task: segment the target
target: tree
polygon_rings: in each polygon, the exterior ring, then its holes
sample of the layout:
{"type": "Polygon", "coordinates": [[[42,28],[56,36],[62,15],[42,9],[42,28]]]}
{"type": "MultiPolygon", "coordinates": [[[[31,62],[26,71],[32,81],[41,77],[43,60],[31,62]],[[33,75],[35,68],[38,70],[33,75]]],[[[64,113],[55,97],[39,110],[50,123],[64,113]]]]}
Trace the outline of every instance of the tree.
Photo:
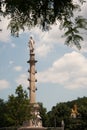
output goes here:
{"type": "Polygon", "coordinates": [[[16,90],[15,92],[16,96],[13,95],[13,94],[9,96],[7,104],[6,103],[8,113],[6,115],[7,120],[8,120],[10,125],[16,125],[14,126],[22,125],[23,121],[29,120],[30,116],[30,114],[29,101],[26,91],[24,91],[21,85],[19,85],[16,90]]]}
{"type": "Polygon", "coordinates": [[[0,127],[4,127],[7,122],[6,121],[5,115],[6,113],[6,104],[3,99],[0,99],[0,127]]]}
{"type": "Polygon", "coordinates": [[[32,27],[39,26],[42,30],[47,31],[45,30],[50,30],[50,25],[55,24],[57,20],[60,24],[60,28],[63,29],[61,28],[65,29],[65,34],[63,35],[67,37],[66,38],[65,44],[70,45],[70,46],[74,45],[78,48],[80,49],[81,47],[80,41],[84,40],[83,39],[81,35],[80,37],[80,29],[84,29],[87,30],[87,20],[81,16],[74,17],[74,12],[78,10],[80,10],[80,5],[81,3],[82,4],[86,1],[82,0],[78,0],[80,4],[75,4],[77,3],[73,3],[73,0],[31,0],[25,0],[27,1],[21,0],[2,0],[1,3],[6,5],[6,9],[3,13],[4,16],[10,15],[11,20],[8,26],[10,28],[12,36],[13,35],[18,36],[19,34],[20,29],[25,30],[25,27],[28,27],[28,29],[31,29],[32,27]]]}
{"type": "Polygon", "coordinates": [[[76,129],[83,130],[83,129],[86,130],[87,128],[87,97],[82,97],[84,98],[79,98],[75,100],[67,102],[59,103],[52,107],[52,110],[47,113],[47,119],[48,123],[47,121],[47,126],[51,127],[55,127],[59,126],[57,127],[61,126],[61,121],[64,120],[65,128],[65,130],[78,130],[76,129]],[[79,115],[80,116],[78,116],[75,118],[71,118],[71,110],[76,103],[77,105],[78,110],[77,108],[79,115]]]}
{"type": "Polygon", "coordinates": [[[46,123],[47,119],[47,112],[46,108],[44,108],[42,103],[38,103],[40,107],[40,114],[42,121],[43,124],[41,124],[45,127],[47,124],[46,125],[47,121],[46,123]]]}
{"type": "Polygon", "coordinates": [[[65,123],[69,121],[67,119],[69,118],[70,114],[70,110],[68,106],[67,107],[66,103],[61,103],[57,104],[57,105],[52,107],[52,111],[48,112],[48,117],[50,118],[49,121],[50,121],[49,126],[52,127],[56,127],[61,126],[61,122],[63,119],[65,123]]]}

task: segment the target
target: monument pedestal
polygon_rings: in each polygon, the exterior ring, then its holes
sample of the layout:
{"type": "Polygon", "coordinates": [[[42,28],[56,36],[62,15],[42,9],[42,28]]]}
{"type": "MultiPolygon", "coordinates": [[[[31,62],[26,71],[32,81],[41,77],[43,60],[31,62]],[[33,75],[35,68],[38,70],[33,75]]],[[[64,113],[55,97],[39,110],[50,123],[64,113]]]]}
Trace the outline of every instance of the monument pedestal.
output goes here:
{"type": "Polygon", "coordinates": [[[22,127],[17,130],[47,130],[47,128],[43,127],[22,127]]]}
{"type": "Polygon", "coordinates": [[[43,127],[22,127],[17,130],[64,130],[64,127],[47,127],[49,128],[43,127]]]}

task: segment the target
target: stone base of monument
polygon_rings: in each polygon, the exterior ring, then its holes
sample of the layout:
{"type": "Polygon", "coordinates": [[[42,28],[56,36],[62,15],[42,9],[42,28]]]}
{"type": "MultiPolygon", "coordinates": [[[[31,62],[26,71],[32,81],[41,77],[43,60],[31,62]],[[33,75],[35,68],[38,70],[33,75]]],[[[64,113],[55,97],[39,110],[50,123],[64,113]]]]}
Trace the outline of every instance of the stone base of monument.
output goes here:
{"type": "Polygon", "coordinates": [[[46,127],[48,128],[44,127],[22,127],[17,130],[64,130],[64,127],[46,127]]]}
{"type": "Polygon", "coordinates": [[[47,130],[47,128],[43,127],[22,127],[17,130],[47,130]]]}

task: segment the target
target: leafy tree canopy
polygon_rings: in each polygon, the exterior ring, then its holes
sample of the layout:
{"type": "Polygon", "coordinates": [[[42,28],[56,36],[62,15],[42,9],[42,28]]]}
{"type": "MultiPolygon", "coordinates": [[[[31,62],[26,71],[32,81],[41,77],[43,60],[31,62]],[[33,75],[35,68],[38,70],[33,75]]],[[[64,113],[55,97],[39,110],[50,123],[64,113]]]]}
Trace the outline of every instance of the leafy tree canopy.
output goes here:
{"type": "Polygon", "coordinates": [[[60,24],[60,28],[64,28],[65,30],[66,41],[65,42],[66,44],[72,46],[73,44],[78,48],[80,49],[81,48],[80,41],[84,40],[83,39],[82,36],[78,35],[80,34],[79,31],[81,29],[86,29],[87,31],[87,20],[81,16],[74,17],[74,12],[78,10],[80,10],[80,6],[86,1],[82,0],[78,0],[79,2],[79,4],[74,3],[73,0],[1,0],[0,4],[0,8],[3,5],[5,5],[6,10],[3,13],[1,9],[0,10],[0,12],[5,16],[9,15],[11,19],[8,27],[10,28],[12,36],[13,35],[18,36],[19,34],[20,29],[25,30],[25,27],[28,27],[28,29],[31,29],[32,27],[39,26],[42,30],[47,31],[45,30],[50,30],[50,25],[55,24],[57,20],[60,24]]]}
{"type": "MultiPolygon", "coordinates": [[[[86,130],[87,126],[87,97],[83,97],[75,100],[66,102],[58,103],[54,106],[52,107],[51,111],[47,112],[46,109],[47,108],[44,108],[42,103],[39,103],[40,107],[40,115],[42,119],[43,125],[45,127],[57,127],[61,126],[61,122],[63,119],[65,126],[65,130],[78,130],[76,129],[82,130],[86,130]],[[71,110],[76,103],[77,107],[77,110],[80,116],[75,117],[77,118],[73,118],[69,115],[71,115],[71,110]]],[[[16,90],[17,94],[15,95],[10,95],[7,102],[4,102],[1,98],[0,101],[0,127],[14,126],[15,125],[17,126],[22,124],[22,122],[27,120],[30,119],[30,113],[29,115],[30,109],[28,106],[29,102],[29,99],[27,99],[26,94],[23,89],[22,86],[19,85],[16,90]],[[22,96],[19,96],[20,95],[22,96]]]]}
{"type": "Polygon", "coordinates": [[[12,94],[12,95],[9,96],[8,101],[6,105],[7,109],[6,118],[10,125],[16,125],[14,126],[22,125],[23,121],[29,120],[30,116],[30,115],[29,100],[27,94],[27,92],[23,90],[22,86],[20,84],[15,91],[16,96],[12,94]]]}
{"type": "Polygon", "coordinates": [[[75,100],[67,102],[59,103],[52,107],[52,110],[47,113],[48,117],[48,123],[47,125],[51,127],[56,126],[61,126],[61,121],[64,120],[65,126],[65,130],[78,130],[76,129],[82,130],[82,129],[86,130],[87,126],[87,97],[82,97],[84,98],[79,98],[75,100]],[[79,114],[80,115],[75,118],[72,118],[71,115],[71,110],[76,103],[77,107],[77,110],[79,114]]]}
{"type": "Polygon", "coordinates": [[[46,122],[47,124],[46,120],[47,122],[47,112],[46,108],[44,108],[42,103],[38,103],[40,107],[40,115],[42,119],[42,124],[45,128],[46,126],[46,122]]]}

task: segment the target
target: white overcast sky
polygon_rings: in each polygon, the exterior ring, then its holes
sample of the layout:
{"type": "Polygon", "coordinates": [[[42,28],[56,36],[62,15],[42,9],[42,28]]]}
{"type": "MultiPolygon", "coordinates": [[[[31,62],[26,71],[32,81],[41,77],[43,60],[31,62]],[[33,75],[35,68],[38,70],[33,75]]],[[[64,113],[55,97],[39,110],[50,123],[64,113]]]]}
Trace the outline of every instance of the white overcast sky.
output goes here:
{"type": "MultiPolygon", "coordinates": [[[[73,100],[79,97],[87,96],[87,42],[87,33],[83,32],[84,41],[80,44],[82,44],[82,48],[80,51],[75,48],[71,48],[64,45],[64,43],[65,39],[60,36],[63,35],[63,31],[62,31],[58,29],[58,25],[53,25],[51,30],[48,32],[42,32],[39,28],[35,27],[35,28],[29,31],[24,32],[20,32],[20,36],[17,38],[11,36],[9,30],[7,30],[8,21],[7,18],[2,18],[2,22],[0,22],[0,28],[2,28],[2,32],[0,32],[0,98],[7,100],[9,95],[13,93],[14,94],[16,87],[20,84],[24,85],[23,86],[27,91],[28,83],[27,79],[29,75],[27,71],[29,67],[28,63],[27,65],[27,61],[29,58],[29,50],[27,45],[28,43],[29,37],[32,35],[35,41],[35,48],[36,60],[37,58],[38,62],[36,65],[37,73],[36,77],[38,81],[36,84],[38,91],[36,92],[37,96],[37,102],[43,102],[45,108],[46,107],[49,111],[53,105],[56,105],[56,103],[73,100]]],[[[87,3],[86,3],[82,6],[82,10],[81,14],[86,17],[87,13],[87,3]]]]}

